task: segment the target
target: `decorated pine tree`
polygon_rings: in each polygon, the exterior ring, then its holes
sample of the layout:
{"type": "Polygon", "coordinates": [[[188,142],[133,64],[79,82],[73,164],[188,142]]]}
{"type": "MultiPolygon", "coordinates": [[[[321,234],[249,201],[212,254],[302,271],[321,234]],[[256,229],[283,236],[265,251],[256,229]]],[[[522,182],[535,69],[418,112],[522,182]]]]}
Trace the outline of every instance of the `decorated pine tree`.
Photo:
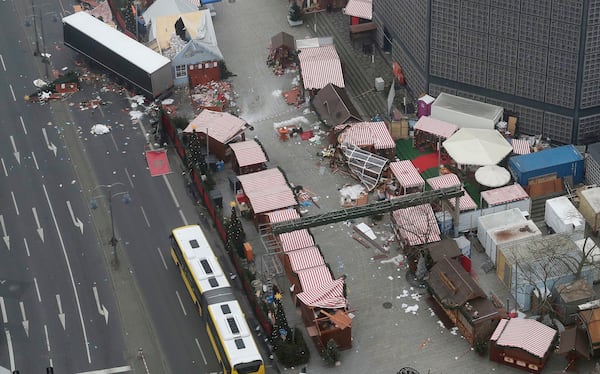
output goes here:
{"type": "Polygon", "coordinates": [[[200,167],[200,171],[204,174],[206,171],[204,158],[202,154],[202,148],[201,141],[195,129],[194,129],[191,135],[189,135],[188,149],[188,167],[190,170],[197,167],[200,167]]]}
{"type": "Polygon", "coordinates": [[[236,251],[241,258],[245,257],[243,246],[245,239],[245,233],[242,224],[237,215],[237,212],[235,208],[235,203],[232,203],[231,210],[231,214],[227,224],[226,232],[227,234],[227,239],[226,243],[228,251],[236,251]]]}
{"type": "Polygon", "coordinates": [[[281,302],[282,297],[281,293],[277,292],[274,296],[275,321],[274,331],[276,329],[278,334],[282,340],[291,340],[291,331],[285,313],[284,308],[281,302]]]}

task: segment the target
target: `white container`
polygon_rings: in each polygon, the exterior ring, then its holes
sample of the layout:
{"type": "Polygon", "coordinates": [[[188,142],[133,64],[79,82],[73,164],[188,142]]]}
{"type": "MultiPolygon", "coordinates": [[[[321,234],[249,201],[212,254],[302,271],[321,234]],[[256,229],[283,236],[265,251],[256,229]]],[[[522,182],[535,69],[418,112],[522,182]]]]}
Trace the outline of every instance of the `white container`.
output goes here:
{"type": "Polygon", "coordinates": [[[384,87],[385,83],[383,78],[382,77],[379,77],[375,78],[375,87],[376,91],[380,92],[384,90],[384,87]]]}
{"type": "Polygon", "coordinates": [[[541,237],[542,233],[533,221],[527,220],[523,222],[512,223],[502,227],[492,229],[488,231],[488,241],[485,246],[486,252],[495,265],[497,261],[497,252],[499,246],[505,246],[518,243],[524,241],[537,237],[541,237]]]}
{"type": "Polygon", "coordinates": [[[521,223],[527,221],[523,212],[517,208],[493,213],[478,217],[477,222],[477,236],[481,244],[485,249],[487,254],[495,264],[496,258],[495,253],[492,253],[491,242],[491,238],[489,238],[489,232],[495,228],[504,227],[509,224],[521,223]]]}
{"type": "Polygon", "coordinates": [[[584,238],[585,224],[585,220],[583,216],[565,195],[558,197],[546,200],[545,207],[545,223],[556,233],[566,234],[571,237],[572,240],[576,241],[584,238]]]}

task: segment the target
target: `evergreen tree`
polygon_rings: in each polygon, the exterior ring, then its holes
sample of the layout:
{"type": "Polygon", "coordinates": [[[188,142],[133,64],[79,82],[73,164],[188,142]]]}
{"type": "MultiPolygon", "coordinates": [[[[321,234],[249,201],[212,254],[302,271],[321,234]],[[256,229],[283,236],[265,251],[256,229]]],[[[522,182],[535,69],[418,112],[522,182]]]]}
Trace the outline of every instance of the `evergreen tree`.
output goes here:
{"type": "Polygon", "coordinates": [[[418,280],[423,280],[427,274],[427,270],[425,254],[421,253],[418,260],[417,265],[415,272],[415,278],[418,280]]]}
{"type": "Polygon", "coordinates": [[[188,168],[191,170],[199,166],[201,174],[206,174],[206,163],[204,158],[202,154],[202,147],[200,138],[197,133],[195,128],[190,136],[189,134],[189,139],[187,151],[188,157],[188,168]]]}
{"type": "Polygon", "coordinates": [[[245,254],[243,248],[243,244],[245,240],[245,233],[241,222],[237,216],[237,212],[235,208],[235,203],[232,203],[231,211],[231,215],[228,221],[226,229],[227,235],[227,239],[226,244],[228,251],[236,251],[240,258],[244,258],[245,254]]]}

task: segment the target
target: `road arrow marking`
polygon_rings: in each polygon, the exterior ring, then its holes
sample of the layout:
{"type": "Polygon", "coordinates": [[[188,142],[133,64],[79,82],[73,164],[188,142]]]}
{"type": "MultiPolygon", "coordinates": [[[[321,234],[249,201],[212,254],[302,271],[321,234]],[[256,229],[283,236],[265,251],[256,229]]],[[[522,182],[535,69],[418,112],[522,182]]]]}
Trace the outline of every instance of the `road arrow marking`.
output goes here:
{"type": "Polygon", "coordinates": [[[29,337],[29,321],[27,320],[25,310],[24,303],[21,301],[20,303],[19,301],[22,318],[22,325],[26,333],[27,337],[29,337]]]}
{"type": "Polygon", "coordinates": [[[93,291],[97,306],[98,312],[100,315],[104,316],[106,324],[108,324],[108,318],[109,314],[108,311],[104,305],[100,303],[98,292],[96,286],[93,286],[93,291]]]}
{"type": "Polygon", "coordinates": [[[57,152],[57,147],[53,143],[49,141],[45,128],[42,128],[43,135],[48,148],[50,150],[54,153],[54,154],[56,158],[57,152]]]}
{"type": "Polygon", "coordinates": [[[38,235],[39,235],[42,242],[44,242],[44,239],[43,228],[41,228],[39,221],[38,214],[37,216],[37,211],[35,207],[32,207],[32,210],[36,224],[37,228],[38,235]]]}
{"type": "Polygon", "coordinates": [[[74,225],[79,228],[82,234],[83,234],[83,224],[79,218],[77,217],[75,217],[70,201],[66,201],[67,206],[69,211],[74,225]]]}
{"type": "Polygon", "coordinates": [[[64,331],[65,329],[65,322],[66,322],[65,318],[65,314],[63,313],[60,296],[59,294],[56,294],[56,299],[58,307],[58,316],[63,328],[64,331]]]}
{"type": "Polygon", "coordinates": [[[10,242],[9,237],[7,234],[5,225],[3,217],[3,215],[0,215],[0,225],[2,229],[3,235],[3,239],[6,245],[8,250],[10,251],[10,242]]]}
{"type": "Polygon", "coordinates": [[[13,151],[13,153],[18,163],[20,164],[20,154],[17,150],[14,138],[13,136],[10,136],[10,140],[12,145],[13,151]]]}

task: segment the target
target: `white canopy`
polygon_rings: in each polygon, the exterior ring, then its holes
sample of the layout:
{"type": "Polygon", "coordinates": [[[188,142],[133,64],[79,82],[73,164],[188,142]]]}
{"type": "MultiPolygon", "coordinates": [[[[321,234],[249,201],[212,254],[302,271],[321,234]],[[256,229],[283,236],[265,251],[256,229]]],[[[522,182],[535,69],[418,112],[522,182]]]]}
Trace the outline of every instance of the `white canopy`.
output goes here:
{"type": "Polygon", "coordinates": [[[475,177],[476,181],[482,185],[489,187],[500,187],[505,185],[509,182],[511,177],[509,171],[502,167],[495,165],[487,165],[479,168],[475,173],[475,177]]]}
{"type": "Polygon", "coordinates": [[[498,163],[512,151],[512,146],[497,130],[468,128],[461,128],[449,138],[443,142],[443,146],[451,157],[459,164],[470,165],[494,165],[498,163]]]}

